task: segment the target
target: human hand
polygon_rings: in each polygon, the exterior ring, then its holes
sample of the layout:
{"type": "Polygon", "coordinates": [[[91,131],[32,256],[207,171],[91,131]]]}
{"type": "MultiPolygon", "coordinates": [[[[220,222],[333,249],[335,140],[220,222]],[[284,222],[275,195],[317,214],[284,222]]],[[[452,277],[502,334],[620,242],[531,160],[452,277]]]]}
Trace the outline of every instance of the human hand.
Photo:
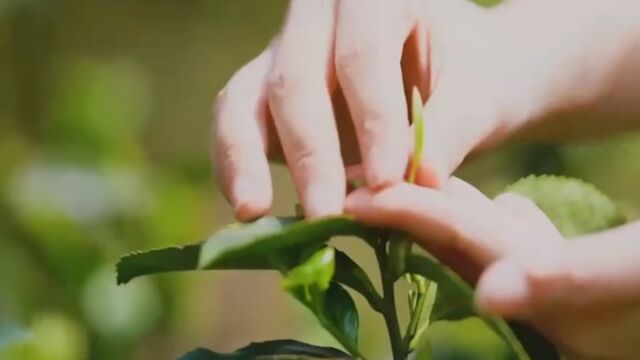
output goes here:
{"type": "MultiPolygon", "coordinates": [[[[627,0],[604,2],[594,0],[534,1],[512,1],[492,9],[483,9],[466,0],[339,1],[335,0],[310,1],[293,0],[281,33],[260,56],[236,73],[218,97],[215,105],[214,160],[223,190],[241,221],[264,215],[272,204],[272,190],[267,158],[285,157],[307,217],[341,212],[345,194],[345,166],[362,162],[365,182],[372,190],[401,181],[411,147],[405,97],[416,84],[427,101],[424,111],[424,150],[416,181],[420,185],[439,186],[470,152],[486,149],[518,133],[531,137],[565,136],[565,129],[574,134],[592,127],[580,115],[586,112],[600,116],[606,104],[620,106],[613,93],[620,78],[637,79],[633,76],[620,76],[621,63],[635,63],[628,55],[640,32],[637,20],[639,5],[627,0]]],[[[613,116],[607,116],[608,123],[593,132],[612,128],[613,116]]]]}
{"type": "Polygon", "coordinates": [[[567,359],[606,359],[627,360],[637,359],[640,352],[638,337],[640,333],[640,240],[640,223],[635,223],[601,233],[565,242],[554,248],[509,255],[493,264],[483,274],[477,288],[477,302],[480,309],[494,315],[529,320],[554,341],[567,359]]]}
{"type": "Polygon", "coordinates": [[[346,209],[364,223],[402,229],[411,233],[417,242],[473,282],[480,273],[469,274],[469,263],[474,263],[482,274],[477,285],[476,299],[479,309],[490,314],[529,321],[554,341],[568,359],[636,359],[640,349],[637,337],[640,332],[640,263],[637,259],[640,254],[640,223],[630,225],[580,239],[565,240],[548,219],[529,199],[513,194],[503,194],[492,201],[471,186],[454,178],[440,190],[429,189],[402,183],[376,193],[362,188],[349,195],[346,202],[346,209]]]}
{"type": "Polygon", "coordinates": [[[236,73],[215,101],[214,160],[223,190],[240,220],[248,220],[265,214],[272,204],[272,189],[266,153],[272,158],[284,156],[291,172],[306,216],[319,216],[342,212],[346,183],[345,166],[360,162],[361,153],[368,185],[375,188],[402,180],[409,153],[409,127],[403,82],[426,89],[426,44],[424,28],[419,20],[419,1],[320,0],[316,1],[292,0],[282,32],[262,54],[236,73]]]}

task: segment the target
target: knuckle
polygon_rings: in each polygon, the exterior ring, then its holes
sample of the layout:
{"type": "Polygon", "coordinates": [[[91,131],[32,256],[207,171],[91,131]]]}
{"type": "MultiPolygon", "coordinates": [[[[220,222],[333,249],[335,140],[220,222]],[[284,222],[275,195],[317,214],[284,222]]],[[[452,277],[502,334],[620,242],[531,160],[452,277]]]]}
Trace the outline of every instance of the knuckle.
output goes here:
{"type": "Polygon", "coordinates": [[[280,102],[288,96],[292,92],[295,87],[295,82],[294,84],[293,77],[287,71],[281,70],[274,70],[269,76],[267,80],[268,96],[270,102],[280,102]]]}
{"type": "Polygon", "coordinates": [[[318,161],[318,154],[316,150],[312,147],[307,145],[301,145],[290,155],[289,164],[291,170],[299,174],[308,173],[314,166],[318,161]]]}
{"type": "Polygon", "coordinates": [[[376,53],[376,48],[373,46],[366,43],[361,43],[356,45],[352,44],[343,44],[343,46],[339,46],[336,52],[335,59],[336,70],[339,77],[343,78],[347,78],[361,67],[366,62],[370,60],[376,53]]]}

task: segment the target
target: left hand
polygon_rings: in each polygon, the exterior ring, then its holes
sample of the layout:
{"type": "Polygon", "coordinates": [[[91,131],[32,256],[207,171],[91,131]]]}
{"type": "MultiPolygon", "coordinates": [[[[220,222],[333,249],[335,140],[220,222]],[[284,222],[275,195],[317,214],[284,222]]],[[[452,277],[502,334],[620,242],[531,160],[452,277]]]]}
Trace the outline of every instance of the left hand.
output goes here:
{"type": "MultiPolygon", "coordinates": [[[[482,269],[476,292],[476,301],[480,310],[495,315],[527,320],[548,336],[568,359],[636,359],[640,351],[640,255],[640,224],[634,224],[567,242],[540,209],[526,198],[513,194],[503,194],[492,201],[471,186],[457,179],[453,179],[440,191],[407,184],[400,184],[375,193],[365,189],[357,190],[346,199],[346,210],[364,223],[402,229],[412,234],[420,244],[457,271],[468,272],[468,263],[461,268],[455,254],[468,258],[482,269]]],[[[479,273],[464,277],[478,277],[479,273]]]]}

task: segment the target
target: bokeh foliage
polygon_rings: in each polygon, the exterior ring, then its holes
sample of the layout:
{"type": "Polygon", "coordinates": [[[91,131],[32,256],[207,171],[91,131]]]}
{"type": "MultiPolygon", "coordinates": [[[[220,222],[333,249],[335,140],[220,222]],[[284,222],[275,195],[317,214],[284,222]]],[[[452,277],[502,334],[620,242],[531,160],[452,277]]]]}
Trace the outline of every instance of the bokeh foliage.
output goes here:
{"type": "MultiPolygon", "coordinates": [[[[231,220],[230,211],[213,185],[208,142],[211,100],[235,69],[256,55],[278,29],[286,3],[282,0],[87,1],[79,0],[0,0],[0,358],[13,360],[154,359],[171,358],[199,345],[229,351],[251,341],[289,336],[335,346],[298,305],[278,292],[278,278],[267,274],[224,273],[192,276],[170,275],[137,281],[125,287],[115,287],[114,263],[119,255],[130,250],[198,241],[231,220]]],[[[491,195],[518,177],[532,173],[545,172],[579,177],[593,183],[623,205],[632,218],[640,207],[640,137],[634,134],[613,139],[561,146],[547,144],[513,147],[469,165],[459,173],[491,195]]],[[[441,331],[434,332],[431,346],[443,357],[461,359],[500,358],[501,349],[497,340],[477,337],[479,323],[444,324],[441,331]],[[469,335],[456,341],[474,346],[452,347],[448,333],[455,326],[469,327],[469,335]]],[[[370,355],[385,349],[383,324],[364,318],[360,339],[370,355]]],[[[287,174],[276,168],[276,213],[290,213],[294,198],[287,174]]],[[[346,240],[340,246],[358,250],[357,246],[346,240]]]]}

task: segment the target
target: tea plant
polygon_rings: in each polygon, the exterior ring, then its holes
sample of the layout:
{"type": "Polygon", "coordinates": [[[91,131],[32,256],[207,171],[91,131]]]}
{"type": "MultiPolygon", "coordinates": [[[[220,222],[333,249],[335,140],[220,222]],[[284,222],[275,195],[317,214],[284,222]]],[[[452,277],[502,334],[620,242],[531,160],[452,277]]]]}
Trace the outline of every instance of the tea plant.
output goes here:
{"type": "MultiPolygon", "coordinates": [[[[196,270],[274,270],[283,274],[282,288],[314,314],[320,324],[341,344],[345,351],[307,344],[292,340],[277,340],[251,344],[230,354],[223,354],[204,349],[197,349],[183,356],[181,360],[252,359],[365,359],[358,344],[359,315],[351,295],[344,287],[350,288],[364,297],[372,310],[384,317],[394,360],[406,360],[414,350],[422,334],[435,322],[479,317],[507,344],[517,359],[560,359],[554,348],[532,329],[522,324],[509,323],[502,319],[483,316],[475,311],[473,303],[473,288],[450,269],[432,257],[412,251],[412,242],[408,234],[395,230],[364,226],[349,216],[337,216],[310,220],[294,217],[266,217],[251,223],[230,225],[218,231],[202,243],[133,253],[123,257],[118,265],[118,283],[123,284],[139,276],[166,272],[196,270]],[[377,260],[383,292],[378,292],[368,274],[345,253],[333,247],[328,241],[337,236],[356,236],[369,245],[377,260]],[[412,285],[408,293],[409,322],[405,330],[400,328],[393,285],[403,279],[412,285]]],[[[592,186],[575,179],[544,176],[521,179],[506,190],[530,197],[551,219],[566,236],[601,230],[623,223],[623,218],[613,202],[592,186]]],[[[422,101],[414,90],[412,117],[416,124],[415,154],[421,154],[422,101]]],[[[413,182],[419,157],[414,155],[408,181],[413,182]]]]}

